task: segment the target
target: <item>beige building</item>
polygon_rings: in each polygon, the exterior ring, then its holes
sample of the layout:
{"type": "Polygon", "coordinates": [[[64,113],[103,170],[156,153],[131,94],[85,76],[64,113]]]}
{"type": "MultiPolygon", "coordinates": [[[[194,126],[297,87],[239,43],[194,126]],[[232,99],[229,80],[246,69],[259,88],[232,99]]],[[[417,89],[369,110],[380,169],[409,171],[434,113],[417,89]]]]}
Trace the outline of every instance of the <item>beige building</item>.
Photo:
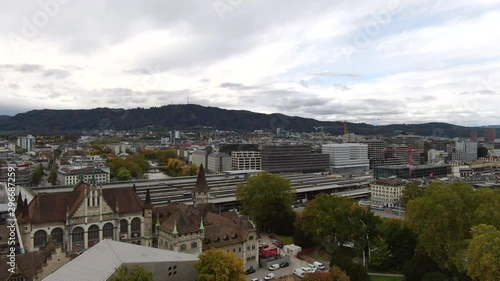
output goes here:
{"type": "Polygon", "coordinates": [[[232,158],[228,154],[221,152],[215,152],[210,154],[209,154],[207,158],[207,170],[211,172],[217,173],[221,173],[232,169],[232,158]]]}
{"type": "Polygon", "coordinates": [[[261,170],[262,166],[261,164],[262,162],[261,152],[255,151],[231,151],[232,167],[233,170],[261,170]]]}
{"type": "Polygon", "coordinates": [[[373,203],[382,205],[385,207],[394,207],[399,206],[399,204],[405,185],[403,181],[399,179],[378,179],[370,184],[371,196],[371,200],[373,203]]]}

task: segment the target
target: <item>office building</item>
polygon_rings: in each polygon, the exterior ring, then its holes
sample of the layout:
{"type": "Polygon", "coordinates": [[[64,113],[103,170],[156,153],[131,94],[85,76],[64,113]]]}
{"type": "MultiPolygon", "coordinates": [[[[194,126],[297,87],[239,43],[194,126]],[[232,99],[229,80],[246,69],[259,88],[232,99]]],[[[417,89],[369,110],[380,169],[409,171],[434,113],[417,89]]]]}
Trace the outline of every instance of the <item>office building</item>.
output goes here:
{"type": "Polygon", "coordinates": [[[477,142],[471,142],[467,141],[457,140],[455,143],[455,147],[454,151],[451,156],[451,160],[454,161],[472,161],[477,160],[478,156],[478,149],[477,142]]]}
{"type": "Polygon", "coordinates": [[[321,153],[311,153],[311,146],[301,145],[285,145],[281,146],[263,146],[262,151],[262,169],[272,173],[291,172],[319,172],[327,170],[329,167],[329,156],[321,153]]]}
{"type": "Polygon", "coordinates": [[[494,143],[496,138],[496,129],[494,128],[489,128],[485,130],[484,135],[484,142],[487,143],[494,143]]]}
{"type": "Polygon", "coordinates": [[[19,186],[29,187],[31,185],[32,177],[34,170],[35,166],[33,162],[9,162],[0,164],[0,182],[7,182],[9,178],[9,174],[8,167],[15,167],[15,184],[19,186]]]}
{"type": "Polygon", "coordinates": [[[439,150],[431,149],[429,150],[428,151],[428,163],[431,164],[441,163],[442,164],[446,163],[449,156],[449,153],[445,151],[439,150]]]}
{"type": "Polygon", "coordinates": [[[425,165],[413,166],[411,172],[411,178],[410,175],[410,168],[406,165],[401,166],[379,166],[374,168],[374,176],[376,179],[383,178],[399,178],[403,179],[416,178],[439,177],[445,177],[451,173],[451,165],[425,165]]]}
{"type": "Polygon", "coordinates": [[[477,139],[478,135],[477,131],[471,131],[470,134],[470,138],[469,138],[471,142],[477,142],[477,139]]]}
{"type": "Polygon", "coordinates": [[[330,167],[333,172],[347,172],[359,170],[369,170],[368,149],[368,144],[352,143],[344,143],[342,144],[328,144],[322,146],[322,153],[329,156],[330,167]]]}
{"type": "Polygon", "coordinates": [[[191,163],[199,166],[203,164],[206,168],[208,164],[208,152],[207,150],[203,150],[199,149],[201,150],[195,150],[191,155],[191,163]]]}
{"type": "Polygon", "coordinates": [[[261,152],[257,151],[231,151],[232,167],[233,170],[261,170],[262,168],[261,162],[262,162],[261,152]]]}
{"type": "Polygon", "coordinates": [[[373,168],[375,166],[383,165],[384,161],[384,156],[385,142],[382,140],[376,139],[373,139],[369,140],[365,140],[360,142],[367,145],[368,145],[368,157],[370,165],[370,168],[373,168]]]}
{"type": "Polygon", "coordinates": [[[21,148],[26,150],[29,151],[33,150],[34,146],[36,142],[36,138],[34,136],[30,135],[23,137],[18,137],[17,140],[17,146],[21,147],[21,148]]]}
{"type": "Polygon", "coordinates": [[[409,146],[410,144],[412,148],[417,148],[420,146],[421,138],[419,135],[416,135],[412,133],[408,133],[406,134],[401,134],[394,137],[394,143],[400,145],[404,145],[409,146]]]}
{"type": "Polygon", "coordinates": [[[210,154],[209,154],[207,158],[207,170],[214,173],[220,173],[224,171],[228,171],[232,169],[232,158],[228,154],[221,152],[214,152],[210,154]]]}
{"type": "Polygon", "coordinates": [[[89,167],[81,168],[77,168],[63,167],[58,170],[57,175],[57,180],[60,184],[65,185],[75,185],[79,183],[82,178],[84,183],[90,183],[94,179],[96,184],[110,182],[110,173],[100,168],[89,167]]]}

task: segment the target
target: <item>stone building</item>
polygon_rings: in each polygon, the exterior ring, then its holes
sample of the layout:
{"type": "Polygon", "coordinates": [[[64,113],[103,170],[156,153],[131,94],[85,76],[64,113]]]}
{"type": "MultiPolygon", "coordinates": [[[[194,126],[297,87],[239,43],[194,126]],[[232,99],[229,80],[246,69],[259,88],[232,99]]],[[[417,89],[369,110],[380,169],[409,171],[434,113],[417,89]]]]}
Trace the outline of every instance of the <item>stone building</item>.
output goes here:
{"type": "Polygon", "coordinates": [[[181,203],[173,204],[166,206],[154,208],[154,216],[156,223],[156,230],[158,234],[158,247],[167,250],[196,254],[200,253],[211,248],[221,248],[229,252],[235,253],[238,257],[242,258],[246,267],[254,266],[258,268],[258,252],[259,240],[256,227],[247,217],[239,216],[233,212],[216,213],[214,205],[209,202],[210,194],[210,190],[206,181],[203,165],[201,164],[194,192],[194,201],[192,206],[181,203]]]}
{"type": "Polygon", "coordinates": [[[54,242],[56,246],[61,247],[69,253],[82,251],[93,246],[103,239],[110,239],[128,242],[140,245],[151,246],[152,242],[152,208],[149,195],[143,203],[132,188],[119,188],[103,189],[94,183],[89,184],[81,182],[70,192],[44,193],[37,194],[29,204],[27,202],[18,206],[19,212],[17,217],[23,245],[25,252],[37,251],[48,241],[54,242]]]}

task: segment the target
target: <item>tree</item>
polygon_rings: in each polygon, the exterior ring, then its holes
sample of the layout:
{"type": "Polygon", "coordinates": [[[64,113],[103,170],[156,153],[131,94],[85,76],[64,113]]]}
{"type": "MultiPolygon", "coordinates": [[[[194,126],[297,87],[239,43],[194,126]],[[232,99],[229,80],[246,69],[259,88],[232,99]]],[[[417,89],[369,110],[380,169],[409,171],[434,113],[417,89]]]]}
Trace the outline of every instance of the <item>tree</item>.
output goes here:
{"type": "Polygon", "coordinates": [[[369,276],[365,267],[360,264],[354,263],[352,259],[337,253],[337,254],[332,255],[332,258],[330,262],[330,266],[337,267],[344,271],[351,281],[369,281],[369,276]]]}
{"type": "Polygon", "coordinates": [[[398,219],[385,219],[380,226],[380,230],[381,234],[385,239],[387,243],[390,254],[390,262],[392,267],[398,270],[401,270],[405,263],[409,260],[414,256],[415,249],[417,244],[415,234],[411,229],[406,222],[398,219]]]}
{"type": "Polygon", "coordinates": [[[54,165],[53,165],[50,171],[48,178],[48,182],[52,183],[50,184],[52,185],[56,185],[57,181],[57,172],[59,168],[57,164],[56,164],[54,165]]]}
{"type": "Polygon", "coordinates": [[[236,198],[241,204],[243,214],[247,215],[256,222],[261,227],[269,231],[273,231],[276,222],[284,218],[286,214],[293,212],[292,204],[295,200],[295,192],[291,187],[290,181],[278,175],[266,172],[262,172],[249,178],[247,183],[243,183],[238,185],[236,193],[236,198]]]}
{"type": "Polygon", "coordinates": [[[330,273],[326,272],[314,272],[312,273],[306,273],[303,278],[302,281],[335,281],[330,273]]]}
{"type": "Polygon", "coordinates": [[[153,281],[153,275],[151,272],[147,272],[142,266],[137,266],[131,271],[125,266],[120,266],[122,267],[118,268],[111,278],[110,277],[109,281],[153,281]]]}
{"type": "Polygon", "coordinates": [[[438,265],[428,256],[423,254],[417,254],[406,262],[402,269],[402,272],[405,277],[405,281],[421,281],[425,274],[432,272],[438,271],[439,269],[438,265]]]}
{"type": "Polygon", "coordinates": [[[350,281],[350,278],[347,276],[346,272],[342,271],[338,266],[332,266],[330,270],[330,274],[333,278],[334,281],[350,281]]]}
{"type": "Polygon", "coordinates": [[[380,219],[374,215],[373,212],[366,208],[355,204],[354,201],[346,197],[323,194],[319,194],[311,201],[306,206],[302,214],[302,229],[306,234],[310,234],[315,242],[319,243],[328,253],[333,254],[343,244],[354,242],[355,246],[364,252],[370,243],[376,236],[376,226],[380,219]]]}
{"type": "Polygon", "coordinates": [[[467,257],[466,265],[468,274],[475,280],[488,281],[496,281],[500,275],[500,231],[493,227],[495,226],[482,224],[477,226],[472,227],[472,234],[473,236],[468,246],[466,253],[466,259],[467,257]]]}
{"type": "Polygon", "coordinates": [[[116,175],[116,177],[117,179],[122,181],[129,180],[133,177],[132,176],[128,169],[124,167],[121,167],[118,171],[116,175]]]}
{"type": "Polygon", "coordinates": [[[422,188],[414,183],[407,183],[405,186],[404,191],[403,189],[401,200],[405,206],[407,205],[409,201],[413,200],[423,195],[423,188],[422,188]]]}
{"type": "Polygon", "coordinates": [[[390,264],[390,252],[387,244],[385,240],[380,238],[375,241],[375,243],[373,246],[374,250],[372,254],[371,255],[370,262],[370,266],[377,270],[384,271],[388,269],[390,264]]]}
{"type": "Polygon", "coordinates": [[[433,272],[427,273],[423,276],[422,281],[445,281],[449,280],[447,275],[441,272],[437,271],[433,272]]]}
{"type": "Polygon", "coordinates": [[[32,182],[34,185],[38,185],[40,183],[43,176],[44,170],[44,168],[42,164],[38,164],[35,169],[32,176],[32,182]]]}
{"type": "Polygon", "coordinates": [[[197,281],[246,281],[242,258],[238,258],[234,253],[225,251],[218,248],[213,248],[201,253],[197,262],[195,262],[194,266],[197,271],[197,281]]]}
{"type": "Polygon", "coordinates": [[[437,263],[441,269],[448,270],[452,272],[463,271],[463,257],[467,244],[466,239],[471,238],[470,230],[476,206],[474,206],[474,190],[468,184],[460,183],[455,183],[448,186],[440,185],[429,185],[425,190],[424,195],[413,200],[408,203],[407,214],[407,218],[410,225],[417,235],[419,247],[437,263]]]}
{"type": "Polygon", "coordinates": [[[294,230],[293,238],[294,244],[299,246],[303,248],[307,248],[315,246],[315,244],[312,238],[310,233],[306,233],[302,228],[302,217],[300,213],[296,215],[296,219],[294,225],[294,230]]]}

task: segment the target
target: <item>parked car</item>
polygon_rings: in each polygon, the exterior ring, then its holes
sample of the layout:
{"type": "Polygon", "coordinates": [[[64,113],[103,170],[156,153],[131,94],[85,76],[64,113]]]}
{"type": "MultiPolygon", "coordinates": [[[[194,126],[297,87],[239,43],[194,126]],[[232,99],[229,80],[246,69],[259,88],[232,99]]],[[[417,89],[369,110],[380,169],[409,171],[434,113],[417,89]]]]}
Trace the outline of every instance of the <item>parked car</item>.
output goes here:
{"type": "Polygon", "coordinates": [[[306,273],[311,273],[315,272],[315,269],[313,269],[309,267],[301,267],[302,270],[306,273]]]}
{"type": "Polygon", "coordinates": [[[317,269],[317,267],[313,264],[308,264],[307,266],[313,270],[316,271],[317,269]]]}
{"type": "Polygon", "coordinates": [[[288,262],[287,262],[283,262],[278,265],[282,268],[287,267],[290,265],[288,262]]]}
{"type": "Polygon", "coordinates": [[[302,269],[298,268],[299,269],[294,269],[293,272],[293,274],[301,278],[303,278],[305,273],[302,269]]]}
{"type": "Polygon", "coordinates": [[[260,278],[252,278],[251,281],[262,281],[262,279],[260,278]]]}
{"type": "Polygon", "coordinates": [[[270,280],[274,279],[274,274],[272,273],[267,274],[264,278],[266,280],[270,280]]]}
{"type": "Polygon", "coordinates": [[[268,269],[272,271],[275,270],[279,269],[280,267],[280,265],[278,264],[272,264],[268,269]]]}
{"type": "Polygon", "coordinates": [[[314,260],[313,264],[316,268],[320,270],[324,270],[325,268],[325,267],[321,262],[315,261],[314,260]]]}
{"type": "Polygon", "coordinates": [[[273,241],[272,239],[272,244],[276,245],[276,244],[281,241],[275,239],[273,241]]]}
{"type": "Polygon", "coordinates": [[[248,275],[256,272],[256,269],[252,267],[251,267],[245,271],[245,274],[248,275]]]}

